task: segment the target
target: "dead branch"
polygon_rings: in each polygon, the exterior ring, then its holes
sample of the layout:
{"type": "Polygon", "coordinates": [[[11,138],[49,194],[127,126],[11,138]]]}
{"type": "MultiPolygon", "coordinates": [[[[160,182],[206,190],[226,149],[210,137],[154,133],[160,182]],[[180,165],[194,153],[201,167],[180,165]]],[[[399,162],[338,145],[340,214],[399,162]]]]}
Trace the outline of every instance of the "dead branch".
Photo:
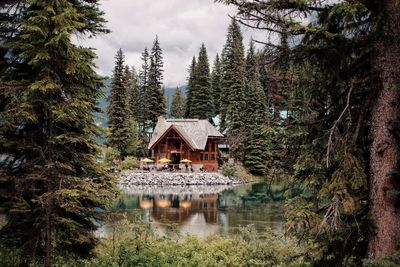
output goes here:
{"type": "Polygon", "coordinates": [[[330,133],[327,146],[326,161],[326,166],[328,169],[329,165],[329,158],[331,150],[333,143],[332,139],[335,131],[338,130],[338,125],[341,121],[344,115],[349,108],[350,104],[350,99],[353,88],[353,86],[351,86],[347,95],[347,98],[346,105],[339,117],[334,123],[330,131],[330,133]]]}

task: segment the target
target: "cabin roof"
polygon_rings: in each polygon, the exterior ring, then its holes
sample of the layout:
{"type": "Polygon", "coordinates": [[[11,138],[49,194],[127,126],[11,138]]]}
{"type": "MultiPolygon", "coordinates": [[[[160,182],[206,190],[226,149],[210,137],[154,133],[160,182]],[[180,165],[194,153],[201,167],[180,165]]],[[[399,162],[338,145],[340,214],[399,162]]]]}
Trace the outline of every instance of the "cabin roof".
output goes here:
{"type": "Polygon", "coordinates": [[[163,136],[170,128],[174,128],[182,137],[193,149],[200,150],[204,150],[209,137],[217,137],[222,138],[223,136],[208,120],[190,119],[166,119],[160,116],[159,118],[154,131],[148,147],[151,149],[163,136]]]}

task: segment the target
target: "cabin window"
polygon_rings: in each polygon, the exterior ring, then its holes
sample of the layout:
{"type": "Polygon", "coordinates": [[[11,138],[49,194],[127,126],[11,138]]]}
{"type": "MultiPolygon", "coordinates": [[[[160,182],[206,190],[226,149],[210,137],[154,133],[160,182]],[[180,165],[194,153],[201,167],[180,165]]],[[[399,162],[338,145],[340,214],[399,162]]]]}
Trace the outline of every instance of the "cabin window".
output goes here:
{"type": "Polygon", "coordinates": [[[211,151],[214,152],[215,152],[215,144],[213,143],[211,143],[211,151]]]}
{"type": "Polygon", "coordinates": [[[160,153],[165,153],[165,147],[166,146],[162,145],[160,147],[160,153]]]}
{"type": "Polygon", "coordinates": [[[205,153],[204,155],[204,159],[205,161],[209,159],[209,157],[208,153],[205,153]]]}
{"type": "Polygon", "coordinates": [[[213,160],[214,162],[215,158],[215,154],[211,154],[211,160],[213,160]]]}

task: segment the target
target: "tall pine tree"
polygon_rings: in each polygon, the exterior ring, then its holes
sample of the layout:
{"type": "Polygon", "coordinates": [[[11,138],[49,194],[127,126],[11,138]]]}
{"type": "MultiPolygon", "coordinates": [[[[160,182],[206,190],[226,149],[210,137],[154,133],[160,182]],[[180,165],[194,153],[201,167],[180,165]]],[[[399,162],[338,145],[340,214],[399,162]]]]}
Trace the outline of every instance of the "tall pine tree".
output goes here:
{"type": "Polygon", "coordinates": [[[126,110],[126,115],[125,119],[127,120],[128,134],[125,145],[125,154],[138,157],[144,155],[144,143],[141,136],[138,121],[140,117],[140,110],[139,110],[141,99],[139,99],[139,85],[138,76],[134,67],[133,66],[130,70],[128,65],[125,68],[123,80],[126,88],[127,99],[126,110]]]}
{"type": "Polygon", "coordinates": [[[197,63],[194,70],[195,78],[192,85],[191,98],[190,116],[194,118],[203,119],[208,119],[212,117],[213,113],[213,102],[211,90],[210,75],[210,70],[208,58],[206,48],[203,42],[201,46],[199,54],[197,63]]]}
{"type": "Polygon", "coordinates": [[[124,83],[125,88],[126,86],[127,98],[127,109],[129,114],[134,120],[138,121],[139,109],[140,100],[139,97],[139,85],[138,76],[134,67],[130,68],[128,67],[130,66],[125,66],[124,79],[123,77],[124,83]]]}
{"type": "Polygon", "coordinates": [[[213,101],[214,111],[214,115],[216,115],[220,114],[220,103],[221,99],[222,81],[222,68],[220,58],[218,54],[217,54],[215,58],[213,67],[211,75],[211,88],[213,101]]]}
{"type": "Polygon", "coordinates": [[[151,51],[150,59],[150,63],[148,81],[148,89],[146,90],[144,99],[146,107],[146,114],[151,128],[154,128],[159,116],[165,115],[166,111],[166,102],[164,96],[164,91],[162,86],[163,74],[163,63],[162,52],[157,35],[151,51]]]}
{"type": "Polygon", "coordinates": [[[265,128],[266,114],[265,95],[261,85],[258,65],[256,59],[253,40],[250,44],[246,59],[246,76],[245,105],[243,121],[247,134],[247,138],[244,141],[244,153],[243,164],[253,173],[259,175],[265,174],[266,168],[267,157],[269,154],[268,148],[266,140],[274,131],[269,131],[265,128]]]}
{"type": "Polygon", "coordinates": [[[95,231],[97,227],[95,222],[99,211],[105,204],[112,187],[100,165],[96,161],[97,147],[95,138],[99,129],[94,124],[94,115],[97,98],[101,96],[101,79],[94,71],[95,53],[90,49],[74,45],[71,40],[74,33],[93,35],[107,31],[104,27],[103,13],[98,9],[98,1],[69,1],[65,0],[49,1],[32,0],[23,2],[25,10],[21,16],[19,31],[3,45],[9,49],[16,65],[1,74],[1,89],[9,95],[10,99],[1,112],[0,143],[0,150],[12,159],[13,163],[0,169],[1,204],[8,216],[7,224],[0,230],[0,238],[10,241],[9,245],[15,245],[26,254],[25,260],[29,261],[29,256],[44,256],[46,266],[51,266],[54,254],[71,253],[81,256],[89,256],[96,243],[95,231]]]}
{"type": "Polygon", "coordinates": [[[285,66],[276,65],[290,85],[287,102],[290,109],[290,115],[284,124],[277,125],[276,130],[284,126],[286,142],[285,157],[293,157],[291,182],[307,188],[307,192],[303,192],[289,200],[287,225],[290,233],[295,234],[307,243],[312,242],[309,251],[316,266],[383,266],[395,265],[391,260],[398,261],[398,241],[400,237],[399,198],[399,132],[399,91],[394,89],[399,84],[400,24],[400,6],[396,0],[372,1],[367,0],[323,2],[307,1],[269,1],[223,0],[238,7],[239,19],[254,28],[267,29],[266,34],[287,36],[287,40],[294,40],[289,46],[283,37],[281,44],[270,43],[269,47],[278,55],[273,61],[287,62],[285,66]],[[368,254],[371,259],[386,259],[376,262],[359,260],[368,254]],[[312,17],[311,21],[301,20],[300,17],[312,17]]]}
{"type": "Polygon", "coordinates": [[[245,131],[243,123],[243,115],[250,116],[250,114],[244,114],[243,110],[245,109],[244,95],[245,81],[245,59],[243,42],[243,38],[239,24],[234,18],[233,18],[229,27],[226,42],[223,51],[223,73],[221,99],[221,123],[220,127],[223,132],[226,128],[228,131],[228,141],[230,145],[230,152],[233,157],[240,160],[243,156],[243,140],[245,137],[245,131]]]}
{"type": "Polygon", "coordinates": [[[244,91],[245,111],[244,113],[248,115],[243,117],[243,122],[247,131],[251,133],[253,127],[257,127],[262,125],[266,122],[267,114],[266,106],[265,101],[265,95],[260,81],[260,77],[259,68],[256,58],[253,41],[251,41],[250,44],[246,59],[246,88],[244,91]]]}
{"type": "Polygon", "coordinates": [[[188,84],[187,93],[187,97],[185,113],[186,118],[191,118],[191,110],[194,86],[195,76],[196,60],[195,55],[192,60],[191,64],[188,71],[189,71],[188,84]]]}
{"type": "Polygon", "coordinates": [[[141,134],[142,133],[143,134],[146,128],[147,115],[146,111],[146,107],[145,96],[148,89],[149,75],[150,59],[149,55],[148,50],[149,49],[145,48],[141,56],[142,64],[141,68],[139,72],[139,92],[138,99],[139,97],[138,109],[138,113],[137,118],[141,134]]]}
{"type": "Polygon", "coordinates": [[[118,149],[122,156],[126,156],[126,145],[128,141],[129,131],[129,119],[128,103],[129,97],[128,92],[131,81],[131,74],[129,69],[125,70],[124,63],[124,57],[122,49],[119,49],[115,57],[116,61],[112,77],[110,100],[108,109],[110,133],[109,140],[110,145],[118,149]]]}

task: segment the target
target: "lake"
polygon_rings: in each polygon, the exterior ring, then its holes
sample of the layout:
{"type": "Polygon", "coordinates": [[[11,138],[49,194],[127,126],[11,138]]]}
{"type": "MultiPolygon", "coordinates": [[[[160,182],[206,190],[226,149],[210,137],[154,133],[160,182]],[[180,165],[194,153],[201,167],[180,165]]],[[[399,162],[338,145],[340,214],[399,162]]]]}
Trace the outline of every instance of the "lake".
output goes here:
{"type": "Polygon", "coordinates": [[[252,225],[260,232],[268,227],[278,231],[283,231],[283,213],[284,199],[283,195],[285,188],[275,185],[270,187],[262,183],[230,186],[135,186],[122,188],[123,193],[112,209],[118,211],[137,212],[143,222],[149,224],[153,232],[163,235],[171,225],[175,225],[182,235],[189,234],[203,238],[215,234],[229,235],[235,232],[238,227],[252,225]]]}

